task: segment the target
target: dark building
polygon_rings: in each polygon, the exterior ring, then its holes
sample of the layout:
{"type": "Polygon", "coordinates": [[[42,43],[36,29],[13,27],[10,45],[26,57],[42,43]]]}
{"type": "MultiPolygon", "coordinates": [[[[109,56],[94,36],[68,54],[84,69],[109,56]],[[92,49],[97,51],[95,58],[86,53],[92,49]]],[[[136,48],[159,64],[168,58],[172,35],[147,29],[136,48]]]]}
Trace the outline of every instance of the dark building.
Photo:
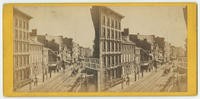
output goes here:
{"type": "Polygon", "coordinates": [[[96,58],[99,58],[100,66],[101,70],[99,74],[100,75],[98,79],[100,80],[98,84],[100,90],[103,90],[115,85],[121,82],[122,78],[122,74],[121,55],[121,42],[122,38],[121,33],[121,21],[124,16],[123,16],[118,13],[107,7],[101,6],[94,6],[91,8],[91,12],[92,20],[94,25],[95,31],[94,50],[93,56],[96,58]]]}

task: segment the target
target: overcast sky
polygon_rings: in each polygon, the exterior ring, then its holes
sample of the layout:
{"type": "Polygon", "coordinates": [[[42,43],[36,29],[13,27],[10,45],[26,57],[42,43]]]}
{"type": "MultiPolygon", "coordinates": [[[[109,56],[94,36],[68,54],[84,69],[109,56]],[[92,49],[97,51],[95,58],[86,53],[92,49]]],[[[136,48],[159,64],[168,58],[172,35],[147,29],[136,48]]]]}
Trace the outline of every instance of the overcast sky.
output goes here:
{"type": "MultiPolygon", "coordinates": [[[[130,34],[134,34],[138,33],[146,35],[153,34],[157,36],[165,37],[165,40],[171,43],[176,46],[180,46],[184,47],[185,39],[187,35],[187,31],[185,22],[183,14],[183,10],[184,6],[108,6],[113,10],[125,16],[122,22],[122,28],[129,28],[130,34]]],[[[24,7],[17,7],[17,8],[33,17],[30,21],[30,29],[38,29],[38,34],[42,34],[55,35],[55,36],[60,35],[73,38],[74,40],[82,46],[92,48],[94,37],[94,29],[90,13],[91,6],[55,6],[47,7],[49,6],[41,7],[24,7]]]]}

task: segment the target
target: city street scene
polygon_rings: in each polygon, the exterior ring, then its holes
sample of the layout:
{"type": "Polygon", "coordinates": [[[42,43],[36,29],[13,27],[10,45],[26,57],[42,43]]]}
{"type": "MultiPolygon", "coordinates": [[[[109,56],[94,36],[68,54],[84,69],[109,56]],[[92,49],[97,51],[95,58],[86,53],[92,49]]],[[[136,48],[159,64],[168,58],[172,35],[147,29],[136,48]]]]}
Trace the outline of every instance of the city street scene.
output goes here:
{"type": "Polygon", "coordinates": [[[13,91],[18,92],[183,92],[187,91],[187,6],[15,6],[13,9],[13,71],[13,91]]]}

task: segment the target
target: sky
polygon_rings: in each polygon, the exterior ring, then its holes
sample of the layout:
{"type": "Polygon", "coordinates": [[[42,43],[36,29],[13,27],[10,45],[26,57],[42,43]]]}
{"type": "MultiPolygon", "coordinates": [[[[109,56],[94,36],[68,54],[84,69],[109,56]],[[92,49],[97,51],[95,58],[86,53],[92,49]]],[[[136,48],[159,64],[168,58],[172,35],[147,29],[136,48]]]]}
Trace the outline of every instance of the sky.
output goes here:
{"type": "MultiPolygon", "coordinates": [[[[91,6],[23,6],[19,6],[15,8],[17,8],[23,12],[33,17],[30,21],[30,25],[29,29],[37,29],[39,35],[47,34],[56,36],[61,35],[72,38],[76,42],[80,45],[84,47],[88,47],[92,48],[95,34],[91,16],[90,11],[91,6]]],[[[187,29],[183,14],[183,10],[184,6],[108,6],[110,8],[124,16],[126,16],[122,20],[122,28],[129,28],[130,34],[134,34],[139,33],[143,35],[153,35],[157,36],[164,37],[166,41],[170,43],[175,46],[184,47],[186,36],[187,38],[187,29]]]]}

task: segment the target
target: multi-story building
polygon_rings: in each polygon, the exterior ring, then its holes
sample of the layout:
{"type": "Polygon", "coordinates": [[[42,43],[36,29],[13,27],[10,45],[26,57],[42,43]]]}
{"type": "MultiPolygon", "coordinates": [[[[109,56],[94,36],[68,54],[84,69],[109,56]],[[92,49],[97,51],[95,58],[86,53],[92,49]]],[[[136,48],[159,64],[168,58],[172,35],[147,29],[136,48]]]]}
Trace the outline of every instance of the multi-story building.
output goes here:
{"type": "Polygon", "coordinates": [[[29,39],[30,41],[29,34],[29,21],[32,17],[25,13],[24,13],[16,8],[14,8],[13,11],[13,42],[14,52],[13,56],[14,62],[13,61],[14,72],[13,76],[14,76],[13,80],[14,90],[16,90],[16,89],[24,86],[30,83],[31,82],[30,75],[29,54],[29,39]]]}
{"type": "Polygon", "coordinates": [[[85,48],[80,46],[79,49],[80,47],[79,51],[80,49],[80,57],[81,59],[88,58],[92,56],[92,50],[89,48],[85,48]]]}
{"type": "Polygon", "coordinates": [[[44,72],[43,69],[44,71],[43,62],[42,56],[43,58],[42,54],[43,56],[43,44],[37,41],[37,30],[35,29],[33,29],[31,33],[30,31],[30,43],[29,50],[30,54],[29,61],[31,69],[31,77],[33,78],[38,76],[38,75],[43,73],[44,72]]]}
{"type": "Polygon", "coordinates": [[[134,73],[138,72],[136,71],[139,70],[137,66],[136,68],[135,61],[135,43],[133,43],[133,42],[129,40],[129,29],[124,29],[124,31],[122,33],[122,48],[121,53],[122,51],[121,59],[123,71],[124,76],[125,75],[129,75],[133,73],[134,73]]]}
{"type": "Polygon", "coordinates": [[[100,66],[100,72],[98,75],[99,82],[98,83],[98,88],[100,88],[100,90],[103,90],[115,85],[121,82],[122,80],[122,74],[121,55],[121,38],[122,40],[121,33],[121,21],[124,16],[123,16],[120,14],[107,7],[101,6],[93,6],[91,9],[91,13],[94,26],[95,30],[95,35],[93,56],[96,58],[99,58],[100,66]]]}

